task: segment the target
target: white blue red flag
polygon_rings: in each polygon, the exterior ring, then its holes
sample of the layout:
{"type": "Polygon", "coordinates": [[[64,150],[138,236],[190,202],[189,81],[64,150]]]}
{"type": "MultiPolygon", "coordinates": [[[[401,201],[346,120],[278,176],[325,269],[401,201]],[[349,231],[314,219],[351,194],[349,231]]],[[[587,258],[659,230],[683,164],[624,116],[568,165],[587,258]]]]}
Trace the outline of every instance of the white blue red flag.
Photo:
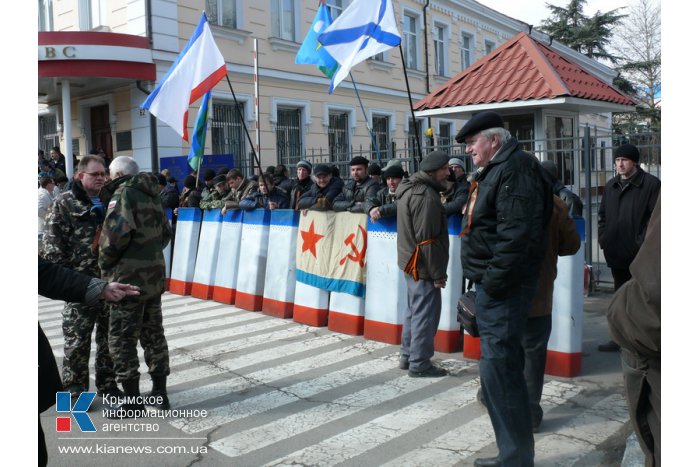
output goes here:
{"type": "Polygon", "coordinates": [[[368,58],[399,45],[402,41],[396,25],[393,7],[391,0],[355,0],[323,33],[319,35],[318,40],[324,48],[340,65],[333,77],[328,91],[331,93],[349,73],[352,67],[368,58]]]}
{"type": "Polygon", "coordinates": [[[190,105],[214,87],[226,74],[226,66],[225,61],[215,42],[207,21],[206,15],[204,12],[193,34],[161,82],[141,106],[152,114],[175,130],[184,140],[189,141],[187,132],[188,110],[190,105]]]}

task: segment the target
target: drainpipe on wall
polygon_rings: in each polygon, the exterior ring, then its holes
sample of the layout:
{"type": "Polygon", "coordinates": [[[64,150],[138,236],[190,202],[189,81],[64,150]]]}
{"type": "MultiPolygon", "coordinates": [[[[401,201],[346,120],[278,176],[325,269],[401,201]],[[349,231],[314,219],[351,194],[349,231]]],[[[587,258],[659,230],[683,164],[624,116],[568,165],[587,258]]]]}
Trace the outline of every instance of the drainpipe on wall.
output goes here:
{"type": "MultiPolygon", "coordinates": [[[[426,85],[426,97],[430,92],[429,64],[428,61],[428,30],[427,9],[430,3],[430,0],[427,0],[425,5],[423,8],[424,32],[424,44],[425,42],[424,52],[426,71],[425,77],[426,85]]],[[[431,129],[431,119],[432,118],[428,117],[427,122],[427,127],[431,129]]],[[[432,144],[432,135],[430,138],[432,144]]]]}

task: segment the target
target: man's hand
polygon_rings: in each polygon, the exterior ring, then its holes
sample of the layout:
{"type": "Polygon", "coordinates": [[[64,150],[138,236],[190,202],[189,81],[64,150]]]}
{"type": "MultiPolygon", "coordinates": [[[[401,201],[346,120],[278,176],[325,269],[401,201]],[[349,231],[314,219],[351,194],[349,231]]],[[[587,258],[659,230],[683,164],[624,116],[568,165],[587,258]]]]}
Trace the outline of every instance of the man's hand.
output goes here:
{"type": "Polygon", "coordinates": [[[375,207],[370,210],[369,214],[371,218],[372,222],[376,222],[380,217],[380,214],[379,207],[375,207]]]}
{"type": "Polygon", "coordinates": [[[437,288],[443,288],[447,285],[446,284],[447,279],[442,279],[440,280],[435,280],[434,283],[434,287],[437,288]]]}
{"type": "Polygon", "coordinates": [[[137,286],[115,282],[111,282],[106,285],[102,291],[100,298],[101,298],[107,301],[117,302],[128,296],[136,296],[140,295],[140,288],[137,286]]]}
{"type": "Polygon", "coordinates": [[[224,215],[225,215],[227,211],[227,207],[225,205],[221,210],[221,214],[224,215]]]}
{"type": "Polygon", "coordinates": [[[270,210],[274,210],[278,208],[278,203],[273,201],[269,201],[268,204],[270,210]]]}

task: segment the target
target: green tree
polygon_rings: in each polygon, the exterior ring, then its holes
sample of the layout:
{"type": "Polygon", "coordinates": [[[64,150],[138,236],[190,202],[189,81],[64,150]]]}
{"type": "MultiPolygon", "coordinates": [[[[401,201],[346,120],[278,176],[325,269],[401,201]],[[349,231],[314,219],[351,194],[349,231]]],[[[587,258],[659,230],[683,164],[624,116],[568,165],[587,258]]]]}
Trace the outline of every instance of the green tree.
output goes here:
{"type": "Polygon", "coordinates": [[[607,51],[613,37],[613,29],[626,15],[618,13],[619,8],[603,13],[597,12],[589,18],[582,12],[587,0],[570,0],[566,6],[562,7],[546,3],[547,8],[551,11],[550,17],[544,20],[540,26],[541,30],[548,34],[554,39],[591,58],[598,59],[607,59],[614,64],[619,58],[607,51]]]}

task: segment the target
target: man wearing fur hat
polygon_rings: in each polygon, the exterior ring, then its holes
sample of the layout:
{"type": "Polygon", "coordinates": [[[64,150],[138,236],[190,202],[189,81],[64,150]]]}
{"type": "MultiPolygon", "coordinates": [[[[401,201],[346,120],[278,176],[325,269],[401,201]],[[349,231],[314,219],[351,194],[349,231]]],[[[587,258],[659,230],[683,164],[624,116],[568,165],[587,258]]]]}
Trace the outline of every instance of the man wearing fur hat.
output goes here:
{"type": "Polygon", "coordinates": [[[448,163],[449,157],[444,151],[432,151],[420,164],[420,170],[409,178],[403,180],[397,189],[397,241],[398,265],[405,273],[408,298],[402,333],[399,368],[409,370],[409,377],[443,377],[448,373],[445,369],[434,365],[431,361],[434,351],[434,339],[440,318],[441,302],[441,289],[446,286],[449,246],[447,220],[440,196],[449,173],[448,163]]]}
{"type": "Polygon", "coordinates": [[[350,162],[352,180],[346,183],[341,193],[336,198],[333,203],[333,211],[340,212],[346,211],[359,213],[364,212],[364,202],[374,197],[381,187],[376,181],[369,176],[368,171],[369,161],[365,158],[361,156],[356,156],[350,162]]]}
{"type": "MultiPolygon", "coordinates": [[[[598,241],[613,275],[615,292],[631,278],[629,267],[637,254],[645,237],[646,229],[660,191],[661,180],[645,172],[639,165],[640,153],[636,146],[627,143],[617,148],[614,153],[617,175],[607,182],[598,212],[598,241]]],[[[619,351],[620,346],[612,340],[599,346],[598,351],[619,351]]]]}
{"type": "Polygon", "coordinates": [[[532,467],[534,463],[534,443],[526,382],[523,374],[524,360],[522,341],[528,314],[534,299],[539,271],[544,257],[553,202],[552,189],[538,160],[530,154],[520,149],[518,140],[505,129],[502,118],[495,112],[483,112],[470,119],[457,135],[456,142],[466,145],[466,150],[478,170],[474,177],[463,212],[461,254],[463,275],[476,285],[476,316],[480,334],[481,358],[479,364],[483,397],[493,426],[499,453],[498,457],[476,459],[475,466],[512,466],[532,467]]]}

